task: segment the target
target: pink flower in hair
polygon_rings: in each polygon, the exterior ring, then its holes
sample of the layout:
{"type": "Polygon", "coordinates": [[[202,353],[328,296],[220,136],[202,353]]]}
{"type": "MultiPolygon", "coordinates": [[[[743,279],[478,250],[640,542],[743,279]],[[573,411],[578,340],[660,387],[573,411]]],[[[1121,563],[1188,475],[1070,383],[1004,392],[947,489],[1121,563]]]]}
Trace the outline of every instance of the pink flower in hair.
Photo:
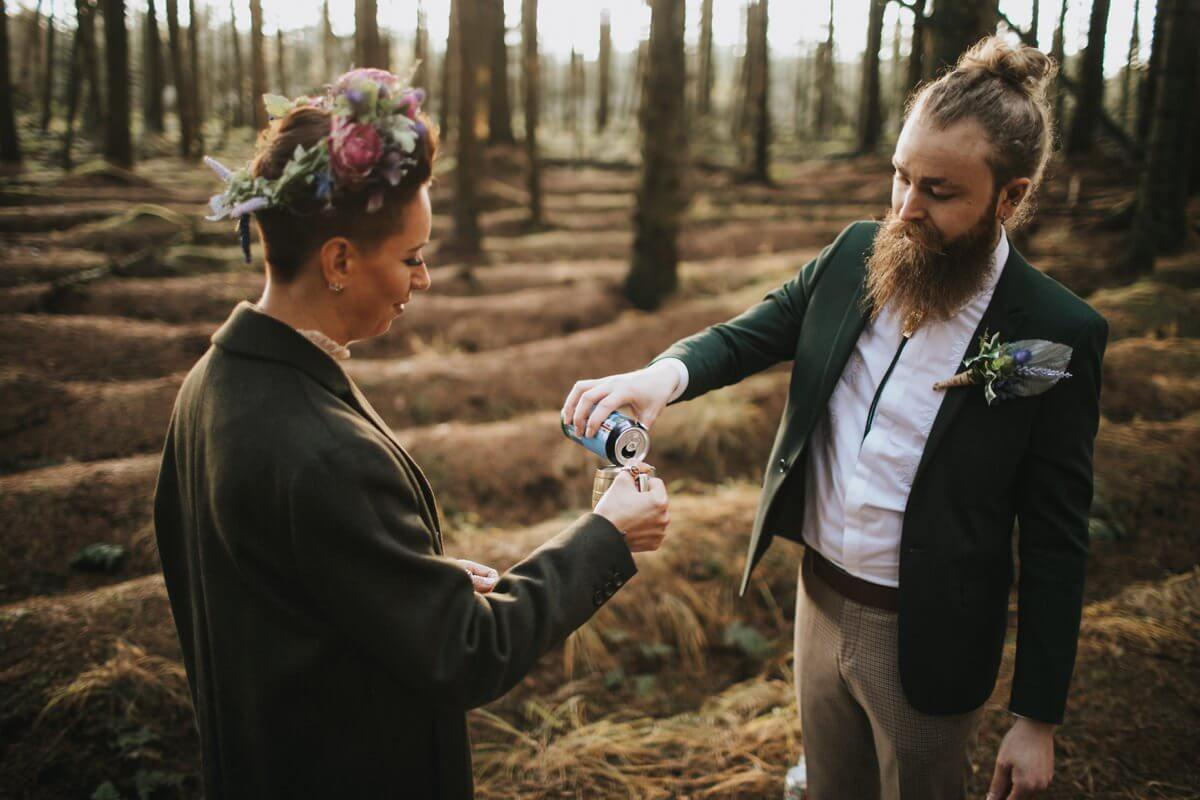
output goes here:
{"type": "Polygon", "coordinates": [[[330,139],[330,161],[332,169],[338,181],[353,184],[365,180],[377,163],[383,150],[383,143],[379,134],[372,124],[354,122],[341,118],[336,118],[334,129],[330,139]]]}

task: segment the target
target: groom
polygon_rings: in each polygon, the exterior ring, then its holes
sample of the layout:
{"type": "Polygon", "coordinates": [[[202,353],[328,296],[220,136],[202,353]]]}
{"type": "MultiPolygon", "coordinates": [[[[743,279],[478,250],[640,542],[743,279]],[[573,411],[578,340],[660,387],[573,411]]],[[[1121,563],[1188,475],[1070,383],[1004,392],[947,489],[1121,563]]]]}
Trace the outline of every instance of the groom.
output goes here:
{"type": "Polygon", "coordinates": [[[914,98],[895,150],[891,211],[883,223],[854,223],[793,279],[740,316],[677,343],[642,371],[578,382],[565,401],[563,417],[590,434],[611,410],[627,404],[649,425],[670,400],[688,400],[784,361],[793,361],[789,397],[768,464],[741,589],[775,536],[805,544],[795,630],[796,672],[810,790],[818,800],[924,800],[965,796],[968,748],[999,671],[1007,623],[1014,521],[1019,525],[1018,634],[1010,708],[1015,720],[997,755],[989,799],[1029,797],[1048,786],[1053,773],[1053,732],[1062,719],[1075,657],[1087,553],[1093,441],[1098,428],[1100,371],[1108,325],[1090,306],[1025,262],[1005,233],[1027,211],[1049,155],[1052,126],[1043,90],[1055,67],[1041,52],[989,37],[914,98]],[[1039,394],[987,402],[981,384],[937,390],[932,385],[957,373],[987,331],[1005,342],[1038,338],[1072,347],[1067,376],[1039,394]]]}

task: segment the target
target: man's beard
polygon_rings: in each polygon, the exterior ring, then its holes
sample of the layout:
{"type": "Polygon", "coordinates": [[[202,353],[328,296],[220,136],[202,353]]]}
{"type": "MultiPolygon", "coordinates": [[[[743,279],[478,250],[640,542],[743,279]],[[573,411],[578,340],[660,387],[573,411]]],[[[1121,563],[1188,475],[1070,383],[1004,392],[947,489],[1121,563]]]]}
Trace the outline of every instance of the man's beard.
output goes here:
{"type": "Polygon", "coordinates": [[[910,321],[949,319],[987,285],[995,246],[996,220],[991,214],[984,214],[981,220],[964,234],[949,242],[929,224],[903,222],[890,211],[876,234],[872,251],[867,264],[868,277],[863,302],[873,322],[885,307],[890,305],[903,326],[907,328],[910,321]]]}

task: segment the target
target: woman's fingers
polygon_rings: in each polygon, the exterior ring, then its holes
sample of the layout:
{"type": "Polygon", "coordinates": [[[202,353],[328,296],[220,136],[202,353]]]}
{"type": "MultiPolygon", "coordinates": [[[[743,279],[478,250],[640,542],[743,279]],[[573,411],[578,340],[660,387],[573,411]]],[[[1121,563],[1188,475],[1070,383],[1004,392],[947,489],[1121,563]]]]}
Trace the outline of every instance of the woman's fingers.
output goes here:
{"type": "Polygon", "coordinates": [[[498,583],[499,573],[494,569],[485,565],[466,559],[456,559],[457,563],[464,569],[471,578],[474,589],[479,593],[488,593],[498,583]]]}

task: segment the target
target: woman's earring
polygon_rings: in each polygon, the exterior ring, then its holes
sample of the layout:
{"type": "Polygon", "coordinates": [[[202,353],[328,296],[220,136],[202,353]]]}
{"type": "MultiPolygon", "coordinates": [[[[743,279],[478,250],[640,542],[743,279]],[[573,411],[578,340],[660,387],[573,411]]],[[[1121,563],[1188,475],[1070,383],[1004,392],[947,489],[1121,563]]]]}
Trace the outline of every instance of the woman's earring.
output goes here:
{"type": "Polygon", "coordinates": [[[336,293],[342,292],[345,287],[339,283],[329,283],[328,286],[330,290],[336,293]]]}

